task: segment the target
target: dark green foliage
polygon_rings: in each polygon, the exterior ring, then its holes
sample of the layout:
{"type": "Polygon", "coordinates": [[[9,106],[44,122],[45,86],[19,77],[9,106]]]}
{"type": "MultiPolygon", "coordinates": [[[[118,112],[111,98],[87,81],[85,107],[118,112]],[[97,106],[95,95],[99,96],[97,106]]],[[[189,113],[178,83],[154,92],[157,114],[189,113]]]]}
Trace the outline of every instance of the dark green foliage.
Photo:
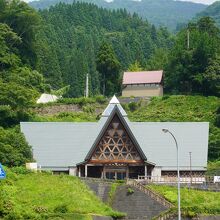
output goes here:
{"type": "Polygon", "coordinates": [[[166,77],[165,78],[165,89],[170,92],[180,94],[191,94],[214,95],[219,96],[219,81],[220,77],[219,66],[220,61],[219,57],[220,51],[220,31],[215,25],[214,21],[210,17],[205,17],[200,19],[197,23],[193,23],[189,24],[187,30],[186,28],[180,31],[177,35],[174,47],[172,48],[170,52],[167,66],[165,68],[166,77]],[[187,45],[187,31],[189,31],[189,48],[187,45]]]}
{"type": "Polygon", "coordinates": [[[24,137],[20,132],[20,128],[19,127],[12,129],[4,129],[0,127],[0,159],[1,163],[10,167],[13,166],[20,166],[24,164],[24,163],[32,160],[31,148],[30,147],[27,143],[24,137]]]}
{"type": "Polygon", "coordinates": [[[130,102],[128,105],[130,111],[132,112],[138,109],[138,103],[134,102],[130,102]]]}
{"type": "Polygon", "coordinates": [[[216,113],[217,113],[215,124],[219,129],[220,127],[220,105],[219,108],[218,108],[216,113]]]}
{"type": "Polygon", "coordinates": [[[51,84],[52,88],[57,89],[65,85],[70,85],[70,89],[65,96],[70,97],[79,97],[85,94],[86,74],[89,73],[89,89],[90,95],[96,95],[102,93],[103,87],[103,71],[107,71],[106,86],[107,96],[119,92],[120,77],[118,68],[120,62],[121,71],[127,70],[129,65],[137,60],[141,65],[145,64],[147,59],[149,58],[156,48],[166,48],[171,46],[171,39],[167,30],[163,28],[157,29],[153,26],[139,18],[137,14],[131,15],[124,10],[110,11],[91,4],[75,2],[71,5],[61,3],[47,10],[39,11],[42,18],[42,25],[36,35],[37,70],[41,72],[45,77],[47,83],[51,84]],[[101,55],[105,57],[105,69],[99,59],[101,55]]]}
{"type": "MultiPolygon", "coordinates": [[[[0,162],[5,165],[10,166],[16,166],[25,164],[25,162],[33,160],[30,146],[27,143],[19,128],[10,128],[16,125],[21,121],[27,121],[30,117],[29,108],[36,102],[39,92],[43,92],[46,86],[42,75],[31,68],[35,66],[35,52],[34,47],[35,41],[34,34],[39,18],[38,14],[31,8],[26,3],[15,0],[11,1],[0,0],[0,63],[0,162]]],[[[16,213],[12,213],[7,219],[19,219],[20,217],[16,213]]],[[[10,201],[8,201],[8,208],[10,208],[10,201]]]]}
{"type": "Polygon", "coordinates": [[[120,84],[119,80],[119,76],[120,64],[116,57],[114,52],[112,46],[106,43],[103,43],[100,48],[97,57],[96,61],[97,69],[101,75],[102,93],[107,96],[111,96],[115,93],[119,92],[120,84]]]}
{"type": "MultiPolygon", "coordinates": [[[[35,10],[34,10],[25,3],[26,2],[14,0],[10,1],[0,0],[1,14],[0,18],[0,22],[5,23],[17,34],[20,39],[22,39],[21,43],[18,46],[19,54],[21,57],[22,61],[29,64],[30,65],[35,66],[35,52],[34,47],[36,26],[37,26],[39,21],[39,17],[35,10]]],[[[13,42],[12,45],[14,44],[13,42]]]]}
{"type": "MultiPolygon", "coordinates": [[[[99,6],[115,10],[122,8],[126,8],[130,13],[136,13],[144,19],[146,19],[157,26],[166,26],[171,30],[175,30],[177,24],[181,23],[185,23],[195,16],[195,14],[201,11],[207,7],[206,5],[191,3],[193,2],[185,2],[169,0],[144,0],[140,1],[124,0],[115,0],[111,2],[107,2],[103,0],[80,0],[82,1],[96,4],[99,6]]],[[[42,0],[38,1],[30,2],[30,5],[37,9],[43,9],[48,8],[52,5],[59,3],[60,1],[71,4],[74,1],[70,0],[42,0]]]]}
{"type": "Polygon", "coordinates": [[[214,19],[217,25],[220,27],[220,3],[219,1],[215,1],[214,3],[209,6],[204,10],[201,12],[197,14],[196,19],[198,19],[202,17],[206,17],[208,16],[214,19]]]}

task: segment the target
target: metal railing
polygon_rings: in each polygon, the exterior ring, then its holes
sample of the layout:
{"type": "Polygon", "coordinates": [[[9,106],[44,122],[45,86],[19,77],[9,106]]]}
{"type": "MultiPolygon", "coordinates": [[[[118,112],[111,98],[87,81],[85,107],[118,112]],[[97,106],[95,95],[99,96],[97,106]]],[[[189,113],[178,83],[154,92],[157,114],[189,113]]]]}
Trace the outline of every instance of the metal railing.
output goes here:
{"type": "Polygon", "coordinates": [[[159,194],[149,188],[150,187],[145,186],[141,183],[136,180],[132,179],[127,179],[127,185],[133,186],[146,194],[159,203],[168,208],[174,207],[172,203],[169,202],[163,197],[159,194]]]}
{"type": "MultiPolygon", "coordinates": [[[[137,181],[140,182],[147,184],[150,183],[155,183],[168,184],[177,183],[177,176],[174,176],[169,175],[165,176],[138,176],[138,177],[137,181]]],[[[180,182],[184,184],[199,184],[210,183],[214,183],[214,177],[212,176],[204,176],[200,175],[202,176],[180,176],[180,182]]]]}

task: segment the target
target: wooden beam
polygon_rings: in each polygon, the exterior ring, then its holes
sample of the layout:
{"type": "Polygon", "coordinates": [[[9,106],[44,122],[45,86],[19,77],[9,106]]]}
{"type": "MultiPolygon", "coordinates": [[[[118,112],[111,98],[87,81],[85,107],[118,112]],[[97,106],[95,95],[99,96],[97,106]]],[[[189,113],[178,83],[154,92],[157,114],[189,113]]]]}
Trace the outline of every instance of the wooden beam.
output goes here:
{"type": "Polygon", "coordinates": [[[141,161],[133,160],[90,160],[89,163],[92,164],[116,164],[114,165],[121,164],[136,164],[143,165],[144,163],[144,162],[140,160],[141,161]]]}

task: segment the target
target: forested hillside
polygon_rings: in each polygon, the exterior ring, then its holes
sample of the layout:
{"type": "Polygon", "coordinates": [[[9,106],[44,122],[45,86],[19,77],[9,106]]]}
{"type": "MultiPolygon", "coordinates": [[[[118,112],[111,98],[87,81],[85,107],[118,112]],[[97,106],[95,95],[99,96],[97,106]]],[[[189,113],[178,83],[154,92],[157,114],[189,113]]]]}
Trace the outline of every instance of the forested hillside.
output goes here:
{"type": "Polygon", "coordinates": [[[30,116],[29,107],[33,105],[41,92],[45,91],[48,86],[46,85],[42,74],[41,74],[34,69],[36,61],[36,56],[34,48],[35,42],[35,38],[34,34],[39,23],[40,18],[36,12],[25,3],[17,1],[8,2],[1,0],[0,3],[0,127],[0,162],[9,166],[16,166],[32,160],[31,148],[27,143],[24,137],[20,132],[19,127],[15,127],[20,121],[29,120],[30,116]]]}
{"type": "Polygon", "coordinates": [[[102,92],[103,80],[106,79],[106,91],[105,95],[110,95],[120,92],[120,74],[123,70],[127,70],[130,64],[138,60],[143,67],[147,61],[157,48],[168,48],[172,46],[170,34],[163,28],[157,29],[152,25],[139,18],[136,14],[132,15],[128,14],[125,10],[112,11],[112,12],[94,5],[85,3],[74,3],[71,5],[61,3],[47,10],[39,11],[42,18],[42,25],[36,36],[37,42],[36,48],[37,60],[36,69],[44,74],[47,82],[54,88],[58,88],[68,84],[70,85],[68,96],[74,97],[83,96],[85,87],[85,79],[87,72],[89,75],[90,91],[90,95],[94,95],[102,92]],[[107,73],[105,77],[103,72],[107,73]]]}
{"type": "MultiPolygon", "coordinates": [[[[220,31],[216,26],[214,21],[208,17],[202,18],[195,22],[191,23],[174,36],[162,27],[158,29],[153,25],[139,18],[137,14],[131,15],[125,10],[110,11],[88,3],[75,3],[68,5],[61,3],[49,9],[37,12],[25,3],[14,0],[10,1],[0,0],[0,118],[0,161],[6,166],[17,166],[33,160],[31,150],[19,128],[19,121],[44,120],[70,121],[77,120],[96,120],[97,116],[91,106],[83,105],[87,102],[79,97],[78,104],[83,107],[83,112],[75,114],[63,113],[51,118],[41,118],[32,111],[40,94],[44,92],[57,93],[71,98],[84,96],[85,86],[85,75],[89,73],[89,80],[90,96],[103,94],[108,97],[114,94],[120,95],[121,89],[121,77],[124,70],[146,70],[164,69],[165,94],[220,96],[220,31]],[[187,43],[187,31],[190,35],[187,43]]],[[[204,119],[211,122],[210,139],[210,159],[219,159],[219,101],[217,97],[210,98],[210,103],[204,98],[199,99],[200,104],[192,110],[200,114],[193,117],[191,108],[198,100],[187,102],[187,110],[182,112],[177,106],[182,104],[182,98],[175,100],[175,104],[171,103],[170,108],[174,109],[173,118],[164,111],[152,110],[159,113],[156,117],[152,116],[151,120],[179,120],[200,121],[207,112],[199,111],[210,105],[210,116],[204,119]]],[[[150,108],[141,109],[135,113],[140,120],[145,120],[145,115],[150,114],[150,108]]],[[[90,100],[102,102],[102,98],[98,97],[90,100]]],[[[163,100],[158,108],[162,109],[166,104],[163,100]]],[[[135,108],[132,103],[129,108],[135,108]]]]}
{"type": "Polygon", "coordinates": [[[206,8],[206,9],[199,13],[198,13],[196,17],[197,19],[205,16],[208,16],[214,19],[217,25],[220,27],[220,1],[217,1],[215,2],[211,5],[206,8]]]}
{"type": "MultiPolygon", "coordinates": [[[[79,0],[81,1],[98,4],[98,6],[110,9],[123,9],[125,8],[128,12],[132,13],[136,13],[143,18],[146,19],[153,24],[157,26],[164,26],[171,30],[175,30],[177,25],[182,23],[186,23],[198,13],[206,8],[207,6],[202,4],[198,4],[190,2],[186,2],[170,0],[144,0],[140,1],[124,0],[115,0],[111,2],[108,2],[104,0],[79,0]]],[[[39,1],[35,1],[28,3],[33,7],[37,9],[43,9],[48,8],[52,5],[59,3],[60,1],[71,4],[74,0],[41,0],[39,1]]]]}

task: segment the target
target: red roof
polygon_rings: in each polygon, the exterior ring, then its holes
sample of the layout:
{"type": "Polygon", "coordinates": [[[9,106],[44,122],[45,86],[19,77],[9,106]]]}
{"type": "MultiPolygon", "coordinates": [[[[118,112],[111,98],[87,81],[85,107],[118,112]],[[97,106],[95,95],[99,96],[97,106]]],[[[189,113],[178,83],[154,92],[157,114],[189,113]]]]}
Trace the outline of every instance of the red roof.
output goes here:
{"type": "Polygon", "coordinates": [[[140,84],[157,83],[161,83],[163,74],[163,70],[160,70],[156,71],[149,71],[131,72],[124,72],[123,79],[123,85],[132,84],[140,84]]]}

